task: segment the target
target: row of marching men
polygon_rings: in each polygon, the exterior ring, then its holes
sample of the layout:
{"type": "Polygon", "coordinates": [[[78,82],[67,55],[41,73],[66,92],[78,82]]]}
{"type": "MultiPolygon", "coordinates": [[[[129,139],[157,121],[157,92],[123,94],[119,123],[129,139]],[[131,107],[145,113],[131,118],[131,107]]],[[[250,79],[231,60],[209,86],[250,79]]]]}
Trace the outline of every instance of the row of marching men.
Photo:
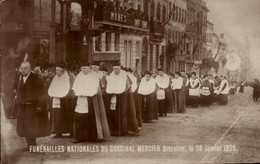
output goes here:
{"type": "Polygon", "coordinates": [[[104,139],[109,138],[111,134],[115,136],[120,136],[128,134],[128,132],[138,133],[142,126],[142,122],[150,122],[160,116],[165,116],[169,113],[177,112],[183,114],[186,110],[186,104],[196,108],[200,104],[208,106],[217,98],[220,104],[226,105],[228,101],[229,85],[227,80],[222,76],[220,77],[219,84],[215,84],[216,80],[211,77],[206,76],[202,79],[197,77],[196,73],[192,71],[190,79],[184,71],[175,73],[171,76],[164,73],[162,69],[158,69],[158,75],[153,75],[150,71],[145,71],[143,77],[139,78],[132,73],[131,69],[123,69],[118,63],[113,66],[113,70],[109,73],[99,70],[99,65],[95,64],[90,66],[89,63],[81,65],[81,70],[74,80],[72,85],[68,75],[62,66],[56,66],[56,75],[52,81],[48,90],[49,96],[52,97],[53,119],[53,132],[57,135],[54,137],[61,137],[64,132],[62,128],[73,127],[68,132],[75,135],[74,143],[85,141],[92,141],[96,139],[104,139]],[[71,91],[76,97],[73,109],[73,103],[71,109],[66,110],[70,105],[66,104],[71,91]],[[70,118],[75,118],[71,122],[71,126],[67,126],[65,122],[68,123],[70,118]],[[67,118],[64,111],[74,111],[67,113],[67,118]],[[62,120],[64,114],[66,119],[62,120]]]}
{"type": "MultiPolygon", "coordinates": [[[[108,72],[100,71],[98,65],[86,63],[81,64],[80,72],[73,78],[69,75],[64,64],[57,64],[55,68],[56,73],[44,92],[41,84],[42,78],[38,79],[36,74],[31,72],[29,62],[23,62],[21,66],[21,75],[15,83],[19,106],[18,113],[17,130],[19,135],[26,138],[28,145],[36,145],[36,138],[42,136],[48,135],[48,132],[43,134],[43,127],[41,123],[46,123],[46,112],[45,108],[49,105],[51,109],[49,120],[51,127],[51,133],[55,134],[54,138],[61,138],[63,134],[68,133],[74,138],[73,143],[109,139],[110,135],[119,136],[127,135],[130,132],[138,134],[142,126],[143,121],[150,122],[160,116],[165,116],[169,113],[178,112],[183,114],[186,110],[186,103],[196,107],[198,103],[201,94],[207,96],[210,89],[205,88],[212,86],[207,84],[208,79],[200,80],[194,71],[189,79],[184,72],[168,75],[160,68],[157,75],[146,70],[142,78],[136,77],[129,69],[123,70],[119,63],[115,64],[112,71],[108,72]],[[45,99],[51,99],[47,105],[43,103],[45,99]],[[46,95],[44,99],[42,95],[46,95]]],[[[223,104],[227,104],[227,95],[225,89],[229,86],[223,78],[214,92],[221,97],[220,99],[223,104]]]]}

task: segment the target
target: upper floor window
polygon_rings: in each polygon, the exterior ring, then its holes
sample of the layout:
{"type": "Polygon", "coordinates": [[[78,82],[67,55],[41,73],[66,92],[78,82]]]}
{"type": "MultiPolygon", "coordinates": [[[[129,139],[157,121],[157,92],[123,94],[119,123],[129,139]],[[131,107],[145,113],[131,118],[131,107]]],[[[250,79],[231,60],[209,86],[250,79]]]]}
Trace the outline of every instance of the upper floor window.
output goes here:
{"type": "Polygon", "coordinates": [[[166,18],[166,8],[164,4],[162,12],[162,21],[164,22],[166,18]]]}
{"type": "Polygon", "coordinates": [[[172,9],[173,11],[172,20],[176,19],[175,18],[175,14],[176,16],[175,11],[175,6],[174,4],[172,9]]]}
{"type": "Polygon", "coordinates": [[[180,23],[181,19],[182,11],[180,7],[179,10],[179,16],[178,20],[180,23]]]}
{"type": "Polygon", "coordinates": [[[148,0],[143,0],[143,9],[146,16],[148,16],[149,15],[148,10],[149,9],[148,4],[149,6],[148,0]]]}
{"type": "Polygon", "coordinates": [[[175,12],[176,10],[175,20],[178,21],[178,14],[179,10],[177,6],[176,5],[175,12]]]}
{"type": "Polygon", "coordinates": [[[153,0],[151,3],[151,5],[150,16],[153,17],[154,17],[155,4],[153,0]]]}
{"type": "Polygon", "coordinates": [[[161,6],[159,2],[157,5],[157,17],[156,15],[157,19],[158,20],[160,21],[161,19],[161,6]]]}

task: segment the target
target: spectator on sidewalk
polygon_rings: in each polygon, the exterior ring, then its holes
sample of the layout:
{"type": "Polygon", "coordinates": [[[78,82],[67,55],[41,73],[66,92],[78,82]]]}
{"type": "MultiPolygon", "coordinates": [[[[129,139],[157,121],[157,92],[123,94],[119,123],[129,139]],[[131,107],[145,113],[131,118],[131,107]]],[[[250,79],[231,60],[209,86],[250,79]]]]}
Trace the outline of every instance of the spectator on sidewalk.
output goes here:
{"type": "Polygon", "coordinates": [[[228,99],[229,89],[230,91],[229,87],[229,83],[227,79],[223,76],[220,76],[221,82],[220,81],[220,86],[218,90],[219,96],[219,104],[222,105],[227,105],[228,103],[228,99]]]}
{"type": "Polygon", "coordinates": [[[253,101],[257,102],[259,97],[260,97],[260,83],[258,79],[255,79],[253,86],[253,101]]]}

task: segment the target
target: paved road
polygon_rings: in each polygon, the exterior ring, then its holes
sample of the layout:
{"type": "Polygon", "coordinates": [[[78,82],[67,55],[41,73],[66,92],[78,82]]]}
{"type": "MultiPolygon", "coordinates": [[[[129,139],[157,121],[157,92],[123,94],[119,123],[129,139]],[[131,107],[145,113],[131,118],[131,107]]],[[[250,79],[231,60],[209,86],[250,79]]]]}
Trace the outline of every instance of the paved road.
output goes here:
{"type": "MultiPolygon", "coordinates": [[[[252,89],[246,88],[245,93],[239,93],[229,97],[229,104],[226,106],[221,106],[214,104],[209,108],[200,107],[196,109],[189,108],[185,114],[171,114],[166,117],[163,117],[153,123],[145,124],[144,125],[139,136],[130,135],[125,137],[113,137],[109,142],[93,143],[87,143],[75,144],[78,146],[88,146],[89,151],[95,151],[94,148],[98,148],[100,152],[54,153],[30,153],[22,150],[26,144],[24,140],[15,134],[14,120],[7,120],[2,116],[2,132],[1,136],[4,141],[2,143],[5,153],[3,157],[11,164],[17,163],[20,164],[27,164],[30,162],[34,164],[43,163],[104,163],[108,164],[124,163],[200,163],[225,163],[230,162],[234,163],[249,162],[260,162],[260,102],[256,103],[251,100],[252,89]],[[136,152],[115,152],[117,148],[128,148],[136,152]],[[101,152],[101,146],[107,147],[110,151],[106,152],[101,152]]],[[[55,139],[52,136],[48,137],[37,139],[38,145],[50,145],[74,146],[69,138],[55,139]]]]}

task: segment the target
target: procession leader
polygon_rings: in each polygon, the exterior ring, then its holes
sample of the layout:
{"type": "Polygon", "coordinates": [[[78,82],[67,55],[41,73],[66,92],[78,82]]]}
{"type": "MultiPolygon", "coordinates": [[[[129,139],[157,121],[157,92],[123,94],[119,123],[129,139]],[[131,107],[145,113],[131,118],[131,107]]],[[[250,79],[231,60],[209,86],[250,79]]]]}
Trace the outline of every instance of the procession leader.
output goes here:
{"type": "Polygon", "coordinates": [[[28,151],[30,146],[34,146],[37,145],[36,138],[46,136],[48,135],[48,115],[46,106],[46,102],[44,96],[44,85],[42,80],[37,76],[31,72],[31,65],[27,60],[21,64],[20,70],[22,74],[14,81],[17,98],[16,100],[17,106],[17,132],[20,137],[25,137],[27,144],[28,151]]]}

